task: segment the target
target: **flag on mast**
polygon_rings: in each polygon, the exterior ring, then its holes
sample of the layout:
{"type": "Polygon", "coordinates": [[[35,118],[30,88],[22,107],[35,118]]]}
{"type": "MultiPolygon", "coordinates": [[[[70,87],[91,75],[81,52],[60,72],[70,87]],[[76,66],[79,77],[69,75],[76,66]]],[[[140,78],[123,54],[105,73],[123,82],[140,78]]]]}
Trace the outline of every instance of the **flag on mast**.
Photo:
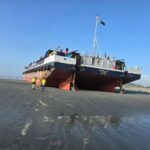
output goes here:
{"type": "Polygon", "coordinates": [[[96,19],[97,23],[101,24],[105,26],[106,25],[104,21],[102,21],[98,15],[97,13],[96,19]]]}

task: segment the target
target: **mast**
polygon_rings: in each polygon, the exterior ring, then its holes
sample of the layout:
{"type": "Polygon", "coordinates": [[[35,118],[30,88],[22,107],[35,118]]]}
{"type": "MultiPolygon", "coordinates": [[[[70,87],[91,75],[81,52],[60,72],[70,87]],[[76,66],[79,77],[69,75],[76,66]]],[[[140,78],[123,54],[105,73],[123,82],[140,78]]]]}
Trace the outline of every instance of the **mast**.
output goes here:
{"type": "Polygon", "coordinates": [[[98,55],[99,45],[97,39],[97,35],[98,25],[100,24],[105,25],[105,21],[104,23],[99,17],[97,13],[96,20],[95,28],[93,41],[92,48],[92,55],[94,56],[98,55]]]}

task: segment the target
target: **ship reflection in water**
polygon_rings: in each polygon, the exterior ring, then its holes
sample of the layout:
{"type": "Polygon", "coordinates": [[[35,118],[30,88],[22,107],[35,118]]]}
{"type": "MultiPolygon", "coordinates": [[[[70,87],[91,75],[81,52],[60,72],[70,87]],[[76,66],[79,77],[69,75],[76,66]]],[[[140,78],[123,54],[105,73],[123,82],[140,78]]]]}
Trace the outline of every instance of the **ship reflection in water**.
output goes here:
{"type": "Polygon", "coordinates": [[[110,150],[122,149],[126,150],[129,149],[133,150],[144,149],[149,149],[150,143],[149,144],[150,130],[150,115],[136,115],[131,117],[115,116],[80,116],[76,113],[69,116],[62,116],[62,115],[55,117],[44,116],[40,116],[23,123],[19,129],[20,133],[15,137],[10,137],[10,140],[6,141],[0,141],[1,148],[8,149],[37,149],[35,150],[42,149],[67,149],[72,150],[76,149],[80,150],[80,149],[84,150],[99,149],[112,149],[110,150]]]}

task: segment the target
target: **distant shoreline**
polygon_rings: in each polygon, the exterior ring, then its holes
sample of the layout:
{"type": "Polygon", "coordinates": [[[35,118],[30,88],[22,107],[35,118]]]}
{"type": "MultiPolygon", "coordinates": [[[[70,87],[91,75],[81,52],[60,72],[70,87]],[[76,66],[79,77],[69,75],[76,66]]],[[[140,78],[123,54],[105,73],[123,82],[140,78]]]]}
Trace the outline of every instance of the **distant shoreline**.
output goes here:
{"type": "Polygon", "coordinates": [[[138,92],[142,92],[146,94],[150,94],[150,88],[149,87],[139,86],[134,86],[126,85],[125,84],[124,89],[128,91],[138,92]]]}
{"type": "Polygon", "coordinates": [[[10,79],[22,80],[22,77],[17,76],[19,77],[15,76],[0,76],[0,79],[8,79],[12,80],[10,79]]]}

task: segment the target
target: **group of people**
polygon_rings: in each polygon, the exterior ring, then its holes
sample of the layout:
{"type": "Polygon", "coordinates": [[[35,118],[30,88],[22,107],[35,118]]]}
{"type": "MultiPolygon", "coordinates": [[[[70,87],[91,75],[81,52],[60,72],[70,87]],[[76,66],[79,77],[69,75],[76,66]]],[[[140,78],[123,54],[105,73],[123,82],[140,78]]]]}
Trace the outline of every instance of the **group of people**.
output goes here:
{"type": "MultiPolygon", "coordinates": [[[[39,81],[41,81],[42,92],[44,92],[46,83],[46,80],[47,79],[43,78],[39,81]]],[[[32,80],[32,90],[35,90],[36,84],[36,82],[38,78],[37,77],[33,77],[32,80]]]]}

